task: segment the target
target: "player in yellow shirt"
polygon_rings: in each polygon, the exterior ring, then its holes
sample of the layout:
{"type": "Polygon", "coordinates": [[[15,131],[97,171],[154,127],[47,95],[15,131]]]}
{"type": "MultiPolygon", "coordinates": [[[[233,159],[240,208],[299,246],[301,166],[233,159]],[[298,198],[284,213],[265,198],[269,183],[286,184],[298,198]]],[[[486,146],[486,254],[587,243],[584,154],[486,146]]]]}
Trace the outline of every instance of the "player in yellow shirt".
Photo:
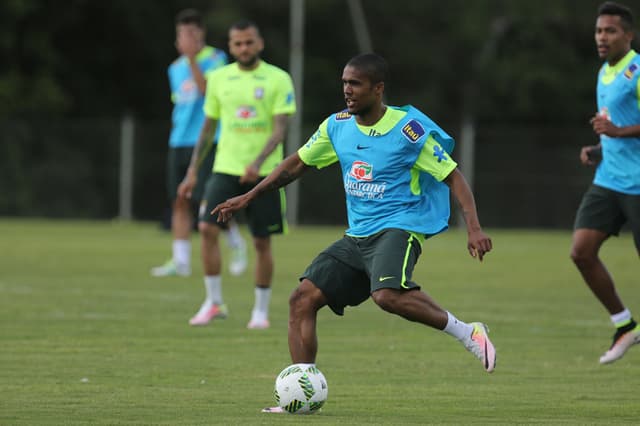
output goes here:
{"type": "MultiPolygon", "coordinates": [[[[202,239],[202,253],[206,298],[200,309],[190,320],[190,325],[205,325],[215,318],[224,318],[227,314],[227,308],[223,301],[221,283],[221,258],[219,244],[220,225],[209,213],[217,204],[251,189],[274,169],[284,157],[282,143],[285,137],[288,119],[296,110],[294,91],[291,77],[285,71],[260,59],[264,43],[257,26],[249,21],[241,21],[231,26],[229,33],[229,51],[236,61],[209,74],[204,106],[206,117],[198,144],[194,149],[191,165],[179,189],[180,193],[189,196],[197,181],[197,160],[199,151],[220,122],[220,135],[213,171],[206,184],[199,217],[199,228],[202,239]]],[[[286,232],[284,192],[280,190],[256,199],[247,209],[246,213],[256,252],[255,285],[255,303],[248,327],[254,329],[269,328],[268,312],[274,263],[271,248],[270,235],[286,232]]]]}

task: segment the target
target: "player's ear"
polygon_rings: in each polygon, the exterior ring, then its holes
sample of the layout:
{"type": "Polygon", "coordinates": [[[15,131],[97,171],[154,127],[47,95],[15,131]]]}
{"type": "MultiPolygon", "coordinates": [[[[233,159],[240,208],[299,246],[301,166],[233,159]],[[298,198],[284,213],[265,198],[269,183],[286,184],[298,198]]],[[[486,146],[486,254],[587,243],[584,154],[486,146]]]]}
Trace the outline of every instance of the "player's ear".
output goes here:
{"type": "Polygon", "coordinates": [[[374,85],[374,89],[376,92],[376,94],[382,95],[384,92],[385,85],[383,81],[379,82],[374,85]]]}

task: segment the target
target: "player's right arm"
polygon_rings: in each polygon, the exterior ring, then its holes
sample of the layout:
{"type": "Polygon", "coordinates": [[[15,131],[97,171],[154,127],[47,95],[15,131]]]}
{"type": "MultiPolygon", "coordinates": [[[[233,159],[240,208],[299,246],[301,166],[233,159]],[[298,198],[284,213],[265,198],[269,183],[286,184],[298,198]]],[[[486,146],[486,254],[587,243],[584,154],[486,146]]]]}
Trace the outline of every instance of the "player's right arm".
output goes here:
{"type": "Polygon", "coordinates": [[[199,168],[202,163],[201,153],[202,153],[207,141],[212,141],[216,129],[217,121],[209,117],[206,116],[197,142],[193,149],[189,167],[188,168],[185,176],[178,187],[178,197],[190,198],[193,190],[197,183],[197,176],[199,168]]]}
{"type": "Polygon", "coordinates": [[[229,220],[234,212],[244,208],[256,197],[262,193],[280,188],[299,178],[303,173],[311,167],[321,168],[332,164],[338,160],[327,131],[328,118],[320,125],[318,129],[298,151],[285,158],[274,170],[249,192],[230,199],[212,209],[211,215],[218,214],[218,221],[225,222],[229,220]]]}
{"type": "Polygon", "coordinates": [[[230,199],[216,206],[211,213],[213,215],[218,214],[218,222],[226,222],[231,218],[233,213],[244,208],[254,199],[262,193],[280,188],[299,178],[309,167],[308,165],[303,162],[297,151],[286,158],[265,178],[248,192],[239,196],[230,199]]]}

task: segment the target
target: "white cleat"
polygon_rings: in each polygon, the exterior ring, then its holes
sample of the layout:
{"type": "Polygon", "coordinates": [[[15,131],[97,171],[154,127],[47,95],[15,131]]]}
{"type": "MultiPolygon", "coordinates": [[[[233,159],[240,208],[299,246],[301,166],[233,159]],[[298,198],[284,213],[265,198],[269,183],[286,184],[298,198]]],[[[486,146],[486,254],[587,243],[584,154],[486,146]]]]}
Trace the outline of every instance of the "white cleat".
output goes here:
{"type": "Polygon", "coordinates": [[[488,336],[488,327],[484,324],[479,322],[469,323],[473,326],[473,330],[470,336],[462,341],[466,349],[477,357],[482,363],[485,370],[490,373],[495,369],[496,361],[496,352],[494,347],[488,336]]]}
{"type": "Polygon", "coordinates": [[[191,272],[190,267],[186,265],[178,265],[172,260],[168,260],[165,264],[155,267],[151,268],[151,275],[154,277],[179,276],[190,276],[191,272]]]}
{"type": "Polygon", "coordinates": [[[627,350],[632,346],[640,343],[640,324],[633,329],[618,336],[618,332],[614,335],[614,339],[610,349],[605,352],[599,359],[600,364],[609,364],[623,357],[627,350]]]}
{"type": "Polygon", "coordinates": [[[257,320],[253,319],[248,323],[247,328],[250,329],[267,329],[271,326],[268,320],[257,320]]]}

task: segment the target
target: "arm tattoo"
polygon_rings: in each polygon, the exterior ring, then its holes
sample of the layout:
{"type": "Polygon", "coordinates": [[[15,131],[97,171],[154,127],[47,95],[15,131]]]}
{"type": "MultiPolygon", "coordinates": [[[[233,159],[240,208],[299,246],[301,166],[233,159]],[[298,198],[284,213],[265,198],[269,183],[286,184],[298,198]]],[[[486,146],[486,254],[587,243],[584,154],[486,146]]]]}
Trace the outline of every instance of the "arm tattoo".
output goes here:
{"type": "Polygon", "coordinates": [[[285,186],[295,180],[297,176],[293,175],[288,170],[283,170],[274,180],[271,184],[269,184],[267,189],[271,190],[276,189],[285,186]]]}

